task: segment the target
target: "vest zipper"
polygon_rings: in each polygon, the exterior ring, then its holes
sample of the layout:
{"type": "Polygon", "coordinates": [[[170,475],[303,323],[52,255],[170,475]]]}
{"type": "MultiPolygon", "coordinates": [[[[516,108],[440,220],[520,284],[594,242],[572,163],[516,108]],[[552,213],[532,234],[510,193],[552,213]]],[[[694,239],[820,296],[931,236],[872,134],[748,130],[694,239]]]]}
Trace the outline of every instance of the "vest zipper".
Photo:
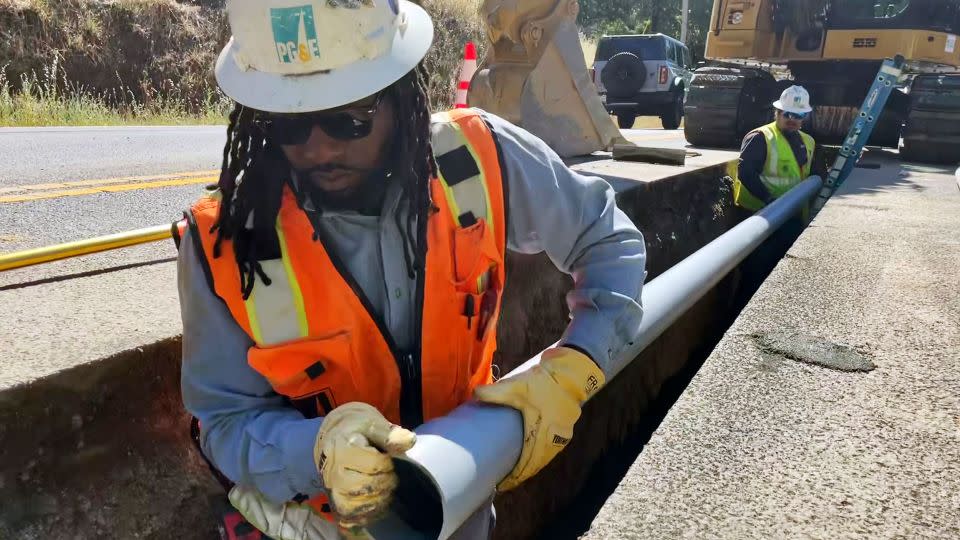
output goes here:
{"type": "MultiPolygon", "coordinates": [[[[422,369],[423,321],[425,288],[425,269],[421,269],[417,274],[416,280],[413,340],[411,352],[405,357],[407,372],[406,384],[402,386],[400,411],[403,426],[413,430],[424,422],[423,406],[422,369]]],[[[430,216],[429,211],[425,219],[419,219],[417,225],[417,243],[418,249],[427,250],[426,239],[427,226],[430,216]]]]}
{"type": "MultiPolygon", "coordinates": [[[[407,415],[404,419],[404,423],[410,422],[408,427],[412,429],[422,424],[424,420],[423,407],[422,376],[422,360],[423,326],[425,286],[425,269],[421,269],[417,274],[416,286],[414,342],[413,352],[410,356],[411,372],[408,388],[408,407],[406,411],[407,415]]],[[[426,252],[426,231],[429,218],[429,212],[426,219],[422,219],[423,224],[418,224],[418,239],[417,246],[426,252]]],[[[404,417],[405,408],[401,407],[401,416],[404,417]]]]}
{"type": "MultiPolygon", "coordinates": [[[[383,318],[377,315],[371,303],[336,251],[327,248],[331,244],[316,215],[311,212],[306,212],[313,226],[319,240],[332,264],[360,301],[365,310],[375,324],[387,345],[397,366],[401,384],[400,407],[401,423],[404,427],[412,429],[422,423],[422,413],[420,383],[418,373],[419,363],[412,353],[402,353],[396,343],[383,318]],[[411,394],[412,388],[416,388],[416,401],[411,394]]],[[[417,320],[422,322],[422,294],[418,294],[417,308],[421,313],[417,320]]],[[[421,341],[418,331],[414,350],[419,351],[421,341]]],[[[418,291],[422,290],[421,284],[422,280],[418,277],[418,291]]]]}
{"type": "Polygon", "coordinates": [[[418,368],[417,355],[412,352],[403,355],[402,360],[402,368],[400,372],[402,380],[400,402],[400,406],[401,424],[408,429],[413,429],[422,423],[422,413],[418,411],[417,399],[416,396],[420,381],[417,368],[418,368]]]}

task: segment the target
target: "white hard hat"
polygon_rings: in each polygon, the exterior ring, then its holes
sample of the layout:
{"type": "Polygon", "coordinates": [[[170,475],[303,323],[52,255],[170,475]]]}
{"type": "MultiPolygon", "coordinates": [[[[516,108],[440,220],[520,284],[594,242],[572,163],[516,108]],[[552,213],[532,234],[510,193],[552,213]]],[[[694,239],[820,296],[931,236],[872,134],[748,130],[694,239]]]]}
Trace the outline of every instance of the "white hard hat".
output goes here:
{"type": "Polygon", "coordinates": [[[810,104],[810,97],[808,91],[802,87],[794,85],[786,89],[782,94],[780,100],[773,103],[774,107],[782,111],[800,114],[808,113],[813,110],[810,104]]]}
{"type": "Polygon", "coordinates": [[[217,82],[224,93],[242,105],[267,112],[300,113],[335,108],[369,96],[387,87],[416,67],[426,54],[433,40],[433,24],[424,9],[406,0],[228,0],[225,4],[233,36],[218,57],[215,71],[217,82]]]}

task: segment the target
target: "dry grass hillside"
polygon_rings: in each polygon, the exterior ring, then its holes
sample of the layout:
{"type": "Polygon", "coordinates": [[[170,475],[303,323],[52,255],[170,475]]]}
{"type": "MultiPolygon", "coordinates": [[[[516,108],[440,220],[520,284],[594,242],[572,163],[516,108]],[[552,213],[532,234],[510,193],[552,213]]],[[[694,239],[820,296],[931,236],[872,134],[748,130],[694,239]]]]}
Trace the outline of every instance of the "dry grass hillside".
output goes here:
{"type": "MultiPolygon", "coordinates": [[[[218,93],[211,72],[216,56],[230,35],[220,0],[0,0],[0,124],[95,123],[98,116],[120,115],[112,120],[165,121],[184,115],[200,121],[220,119],[229,103],[218,93]]],[[[477,14],[478,0],[425,0],[420,2],[433,16],[438,33],[427,63],[432,73],[431,96],[437,107],[449,106],[465,40],[472,39],[482,45],[482,31],[477,14]]]]}
{"type": "Polygon", "coordinates": [[[220,99],[211,84],[210,68],[219,47],[228,36],[220,9],[180,3],[173,0],[117,0],[109,2],[97,0],[0,0],[0,67],[10,92],[28,91],[35,97],[48,100],[55,95],[60,99],[81,98],[131,113],[170,107],[198,114],[220,99]]]}

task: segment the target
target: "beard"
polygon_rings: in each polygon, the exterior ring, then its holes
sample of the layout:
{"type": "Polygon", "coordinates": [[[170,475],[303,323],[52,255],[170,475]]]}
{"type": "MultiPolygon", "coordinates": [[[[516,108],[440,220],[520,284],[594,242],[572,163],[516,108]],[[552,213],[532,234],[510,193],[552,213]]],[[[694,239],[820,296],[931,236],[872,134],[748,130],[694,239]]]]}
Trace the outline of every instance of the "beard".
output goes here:
{"type": "Polygon", "coordinates": [[[371,215],[379,214],[390,175],[384,168],[365,169],[338,165],[325,165],[306,169],[294,169],[295,175],[303,184],[312,201],[317,207],[333,210],[352,210],[362,214],[371,215]],[[351,176],[360,178],[341,187],[337,179],[346,176],[351,176]]]}

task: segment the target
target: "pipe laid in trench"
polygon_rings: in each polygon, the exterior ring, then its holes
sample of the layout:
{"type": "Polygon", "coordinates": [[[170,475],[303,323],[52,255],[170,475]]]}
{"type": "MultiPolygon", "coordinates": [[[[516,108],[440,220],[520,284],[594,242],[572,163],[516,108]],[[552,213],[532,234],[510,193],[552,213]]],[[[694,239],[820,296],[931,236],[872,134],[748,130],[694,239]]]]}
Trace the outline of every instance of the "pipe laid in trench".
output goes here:
{"type": "MultiPolygon", "coordinates": [[[[523,439],[523,425],[521,415],[513,409],[468,402],[444,417],[428,422],[417,429],[417,444],[396,464],[402,485],[397,494],[400,507],[411,507],[413,516],[419,523],[415,530],[395,513],[369,528],[369,534],[378,540],[413,539],[446,539],[482,505],[488,504],[497,483],[509,473],[519,458],[523,439]]],[[[621,371],[680,317],[816,194],[823,184],[821,178],[812,176],[780,198],[685,259],[646,285],[642,294],[644,313],[637,338],[614,361],[609,379],[621,371]]],[[[505,376],[510,377],[533,367],[539,360],[539,355],[505,376]]]]}

